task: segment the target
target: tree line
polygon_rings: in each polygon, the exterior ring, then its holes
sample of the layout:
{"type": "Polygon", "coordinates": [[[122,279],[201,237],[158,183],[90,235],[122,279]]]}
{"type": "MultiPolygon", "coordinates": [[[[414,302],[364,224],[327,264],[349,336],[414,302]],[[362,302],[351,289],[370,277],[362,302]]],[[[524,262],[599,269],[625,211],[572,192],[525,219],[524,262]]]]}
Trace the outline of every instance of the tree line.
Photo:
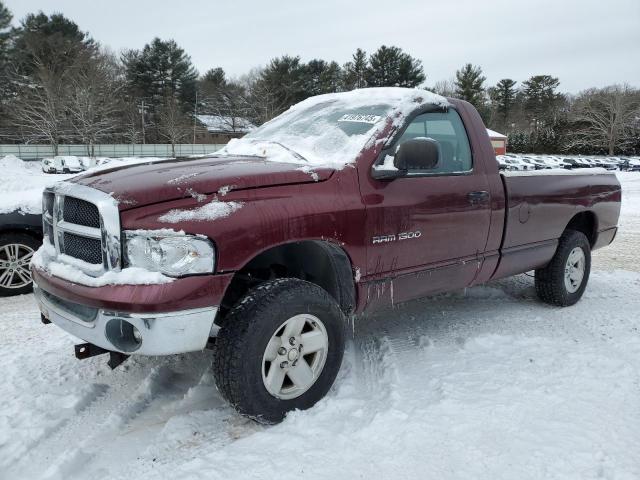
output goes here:
{"type": "Polygon", "coordinates": [[[174,41],[155,38],[142,48],[129,50],[116,54],[102,46],[74,22],[61,14],[30,13],[14,28],[11,13],[0,0],[0,142],[50,143],[56,152],[60,143],[84,143],[90,156],[96,143],[177,143],[194,141],[197,127],[196,114],[217,115],[229,132],[241,131],[247,121],[259,125],[286,110],[292,105],[313,95],[378,86],[424,87],[446,96],[467,100],[476,107],[490,128],[508,134],[510,151],[518,152],[553,153],[558,152],[619,154],[640,152],[640,91],[625,84],[586,90],[576,95],[561,93],[559,79],[550,75],[535,75],[520,84],[510,78],[488,86],[480,66],[463,65],[451,79],[428,85],[422,62],[395,46],[382,46],[370,54],[359,48],[345,65],[317,58],[304,63],[299,56],[284,55],[237,78],[229,78],[222,68],[214,68],[200,75],[186,52],[174,41]]]}

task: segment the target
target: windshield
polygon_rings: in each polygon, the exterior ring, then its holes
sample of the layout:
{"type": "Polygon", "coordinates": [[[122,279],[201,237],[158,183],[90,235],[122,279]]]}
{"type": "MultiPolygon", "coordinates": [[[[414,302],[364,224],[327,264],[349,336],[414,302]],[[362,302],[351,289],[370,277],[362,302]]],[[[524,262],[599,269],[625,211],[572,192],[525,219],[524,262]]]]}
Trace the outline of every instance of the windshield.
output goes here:
{"type": "Polygon", "coordinates": [[[287,155],[287,151],[299,160],[314,164],[321,159],[323,163],[346,163],[353,160],[375,133],[379,131],[392,108],[390,105],[369,105],[350,107],[341,102],[334,100],[287,112],[258,128],[241,139],[230,143],[226,150],[230,153],[251,154],[276,156],[280,160],[286,161],[283,156],[287,155]],[[274,152],[279,147],[280,152],[274,152]]]}
{"type": "Polygon", "coordinates": [[[408,113],[425,104],[448,105],[445,99],[424,90],[389,87],[364,89],[313,97],[301,102],[242,138],[232,140],[220,153],[225,154],[262,156],[268,160],[300,164],[312,167],[327,167],[340,168],[355,161],[359,154],[382,130],[388,121],[401,122],[408,113]]]}

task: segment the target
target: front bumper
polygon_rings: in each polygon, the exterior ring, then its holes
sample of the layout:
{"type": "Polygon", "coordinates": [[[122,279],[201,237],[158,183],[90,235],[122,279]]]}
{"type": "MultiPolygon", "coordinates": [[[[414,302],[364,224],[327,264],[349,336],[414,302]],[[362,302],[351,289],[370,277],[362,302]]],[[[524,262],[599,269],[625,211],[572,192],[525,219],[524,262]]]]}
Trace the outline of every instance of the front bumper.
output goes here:
{"type": "Polygon", "coordinates": [[[218,328],[214,323],[218,308],[213,306],[161,313],[138,313],[115,311],[74,303],[64,299],[42,289],[34,281],[34,293],[42,313],[47,319],[69,333],[85,341],[111,351],[116,351],[129,355],[133,354],[146,355],[164,355],[203,350],[210,336],[216,336],[218,328]]]}

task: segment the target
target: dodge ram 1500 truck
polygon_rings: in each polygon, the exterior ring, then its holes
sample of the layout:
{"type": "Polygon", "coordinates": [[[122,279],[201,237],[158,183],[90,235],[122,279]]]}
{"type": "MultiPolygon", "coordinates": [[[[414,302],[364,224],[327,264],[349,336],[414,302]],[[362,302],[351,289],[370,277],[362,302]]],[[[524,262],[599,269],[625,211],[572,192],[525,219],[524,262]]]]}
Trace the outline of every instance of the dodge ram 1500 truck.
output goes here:
{"type": "Polygon", "coordinates": [[[578,302],[588,283],[592,250],[610,244],[616,235],[622,191],[615,175],[589,170],[500,173],[482,118],[470,104],[415,89],[381,88],[318,96],[304,101],[208,158],[179,159],[126,166],[81,175],[46,190],[43,196],[44,244],[31,261],[35,290],[45,323],[52,322],[87,343],[75,346],[78,358],[109,352],[112,367],[130,355],[165,355],[213,348],[213,369],[219,391],[240,413],[265,422],[278,422],[291,409],[307,409],[328,393],[342,362],[347,317],[361,318],[371,311],[432,294],[470,286],[535,269],[535,288],[541,301],[565,307],[578,302]]]}

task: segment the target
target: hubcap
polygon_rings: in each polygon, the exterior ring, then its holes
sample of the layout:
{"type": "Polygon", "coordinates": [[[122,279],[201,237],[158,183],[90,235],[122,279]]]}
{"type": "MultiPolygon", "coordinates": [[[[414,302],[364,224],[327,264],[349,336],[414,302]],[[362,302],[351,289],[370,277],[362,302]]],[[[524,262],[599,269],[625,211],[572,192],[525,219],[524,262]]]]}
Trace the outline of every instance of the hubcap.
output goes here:
{"type": "Polygon", "coordinates": [[[30,284],[32,280],[29,268],[29,264],[34,253],[34,250],[28,246],[23,244],[7,244],[0,248],[0,287],[4,288],[15,289],[21,288],[30,284]]]}
{"type": "Polygon", "coordinates": [[[585,268],[585,255],[583,249],[580,247],[575,247],[569,254],[565,267],[564,281],[566,290],[570,293],[575,293],[580,287],[584,278],[585,268]]]}
{"type": "Polygon", "coordinates": [[[262,376],[265,387],[270,394],[279,399],[288,400],[298,397],[308,390],[316,381],[319,377],[325,364],[328,351],[328,336],[324,325],[315,315],[301,314],[292,317],[285,321],[274,333],[268,343],[263,356],[262,367],[262,376]]]}

